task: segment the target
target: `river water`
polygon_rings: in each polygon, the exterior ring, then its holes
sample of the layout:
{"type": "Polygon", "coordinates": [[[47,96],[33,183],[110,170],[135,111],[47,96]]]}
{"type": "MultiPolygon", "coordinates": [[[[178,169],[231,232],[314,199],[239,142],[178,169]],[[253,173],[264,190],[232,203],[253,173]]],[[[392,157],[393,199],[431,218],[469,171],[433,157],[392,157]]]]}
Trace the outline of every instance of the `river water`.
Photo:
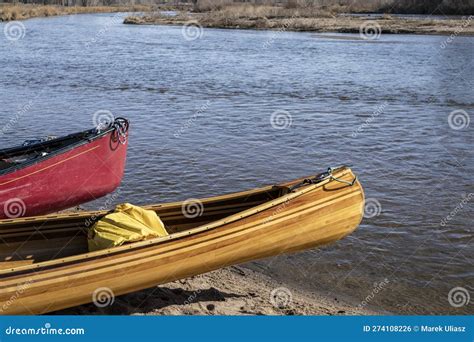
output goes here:
{"type": "MultiPolygon", "coordinates": [[[[194,41],[177,26],[134,26],[121,24],[124,13],[68,16],[24,21],[24,37],[15,41],[0,35],[0,146],[6,147],[30,138],[50,134],[59,135],[92,127],[94,113],[105,110],[132,120],[128,165],[122,187],[111,199],[114,203],[129,201],[137,204],[180,200],[243,190],[324,171],[329,166],[348,164],[359,176],[370,204],[366,216],[356,233],[331,246],[257,262],[248,265],[276,278],[289,288],[296,286],[394,313],[473,314],[473,303],[460,306],[447,300],[450,290],[460,286],[474,299],[473,235],[474,123],[467,121],[474,118],[473,71],[474,38],[406,35],[383,35],[377,40],[338,39],[305,33],[204,29],[194,41]]],[[[84,207],[95,208],[108,202],[102,199],[84,207]]]]}

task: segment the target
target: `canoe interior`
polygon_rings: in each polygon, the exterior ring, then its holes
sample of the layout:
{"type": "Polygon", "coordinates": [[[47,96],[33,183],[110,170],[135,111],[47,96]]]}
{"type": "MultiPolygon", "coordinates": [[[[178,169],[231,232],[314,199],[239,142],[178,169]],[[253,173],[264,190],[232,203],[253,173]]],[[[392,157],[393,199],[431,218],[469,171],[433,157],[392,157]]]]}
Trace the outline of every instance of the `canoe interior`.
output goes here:
{"type": "Polygon", "coordinates": [[[10,148],[0,150],[0,175],[5,174],[18,169],[22,167],[36,163],[44,159],[49,158],[57,154],[86,142],[90,141],[108,132],[107,131],[101,132],[95,129],[85,131],[58,138],[46,139],[35,141],[27,141],[21,146],[10,148]]]}
{"type": "Polygon", "coordinates": [[[22,146],[0,150],[0,171],[8,171],[8,169],[18,167],[24,164],[28,164],[50,156],[56,152],[75,146],[85,140],[92,138],[98,133],[96,129],[74,134],[59,138],[49,139],[41,141],[26,143],[22,146]]]}
{"type": "MultiPolygon", "coordinates": [[[[87,233],[94,221],[100,219],[104,214],[98,214],[94,216],[77,213],[64,215],[50,216],[42,218],[28,218],[21,220],[6,220],[0,221],[0,270],[12,268],[87,253],[87,233]]],[[[204,224],[215,221],[248,209],[284,195],[288,191],[286,186],[262,188],[257,191],[241,193],[234,196],[224,196],[219,198],[202,201],[203,208],[202,215],[194,218],[188,218],[183,214],[182,203],[173,203],[147,208],[154,210],[161,218],[170,234],[186,231],[204,224]]]]}

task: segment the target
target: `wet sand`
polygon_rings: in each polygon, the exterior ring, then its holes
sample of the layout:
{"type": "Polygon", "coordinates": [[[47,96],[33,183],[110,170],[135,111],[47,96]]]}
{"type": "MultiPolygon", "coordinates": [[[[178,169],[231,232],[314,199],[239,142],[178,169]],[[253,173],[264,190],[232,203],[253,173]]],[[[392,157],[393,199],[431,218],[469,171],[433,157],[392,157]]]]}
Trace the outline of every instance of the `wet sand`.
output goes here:
{"type": "Polygon", "coordinates": [[[352,305],[340,298],[328,298],[315,293],[305,292],[287,286],[257,272],[238,266],[234,266],[201,275],[173,282],[145,290],[121,296],[115,298],[112,305],[100,308],[92,304],[85,305],[56,312],[55,314],[68,315],[92,315],[97,314],[120,315],[374,315],[382,313],[375,310],[352,305]]]}

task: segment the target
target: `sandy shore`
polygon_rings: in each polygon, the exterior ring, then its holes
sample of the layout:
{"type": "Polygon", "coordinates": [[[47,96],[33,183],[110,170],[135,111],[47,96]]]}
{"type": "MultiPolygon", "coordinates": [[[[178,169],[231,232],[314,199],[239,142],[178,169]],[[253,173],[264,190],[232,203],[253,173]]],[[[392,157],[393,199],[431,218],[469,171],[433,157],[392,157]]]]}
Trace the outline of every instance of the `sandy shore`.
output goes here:
{"type": "Polygon", "coordinates": [[[94,314],[125,315],[370,315],[379,314],[378,312],[352,305],[338,298],[329,298],[313,293],[309,293],[286,287],[285,284],[278,283],[266,276],[246,268],[233,266],[206,274],[170,283],[138,292],[116,297],[112,305],[102,308],[97,308],[94,303],[56,312],[61,315],[94,314]]]}
{"type": "Polygon", "coordinates": [[[461,19],[438,20],[424,19],[404,19],[389,15],[374,19],[373,17],[347,17],[343,16],[323,17],[288,17],[284,18],[276,17],[272,18],[264,17],[224,17],[214,13],[196,13],[194,14],[181,14],[174,17],[158,15],[129,16],[124,20],[124,24],[132,24],[187,25],[194,21],[196,25],[212,28],[255,29],[267,29],[283,31],[335,32],[340,33],[365,33],[369,38],[381,33],[398,34],[428,34],[451,35],[463,35],[470,36],[474,35],[474,22],[472,16],[461,19]]]}

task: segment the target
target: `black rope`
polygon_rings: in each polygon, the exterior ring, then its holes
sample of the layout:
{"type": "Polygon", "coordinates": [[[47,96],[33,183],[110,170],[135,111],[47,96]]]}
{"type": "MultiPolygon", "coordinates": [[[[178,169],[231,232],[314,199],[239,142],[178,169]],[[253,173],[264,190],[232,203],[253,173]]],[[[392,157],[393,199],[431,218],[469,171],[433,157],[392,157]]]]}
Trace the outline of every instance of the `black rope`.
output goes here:
{"type": "Polygon", "coordinates": [[[346,167],[344,166],[339,166],[341,167],[333,168],[329,167],[327,171],[319,174],[317,175],[313,178],[307,178],[291,187],[289,187],[289,191],[291,192],[299,188],[304,186],[313,184],[317,184],[327,179],[331,179],[336,181],[339,182],[344,183],[350,186],[353,186],[357,180],[357,176],[355,176],[353,180],[351,182],[337,178],[333,176],[333,172],[340,169],[346,167]]]}
{"type": "Polygon", "coordinates": [[[112,125],[114,128],[117,135],[117,139],[121,142],[119,143],[125,144],[127,141],[128,135],[127,135],[129,128],[129,121],[124,118],[120,117],[115,119],[112,125]]]}

